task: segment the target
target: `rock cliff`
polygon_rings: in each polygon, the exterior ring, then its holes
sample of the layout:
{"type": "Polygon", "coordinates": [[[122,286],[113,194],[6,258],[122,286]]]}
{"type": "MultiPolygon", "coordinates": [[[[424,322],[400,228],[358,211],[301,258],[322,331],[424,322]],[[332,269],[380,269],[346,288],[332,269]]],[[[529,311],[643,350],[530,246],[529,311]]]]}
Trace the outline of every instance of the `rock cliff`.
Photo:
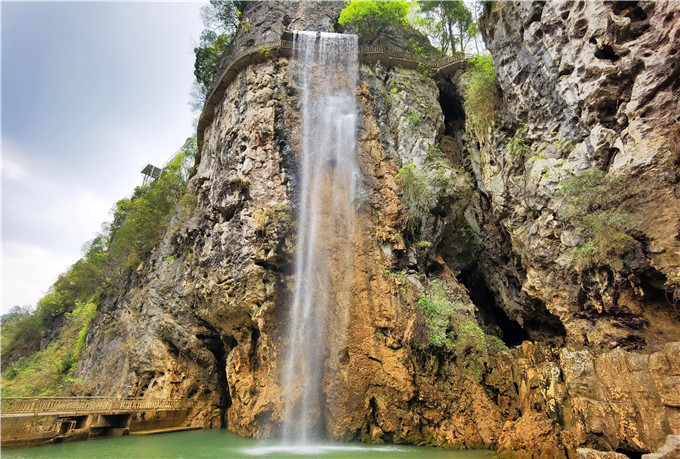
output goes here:
{"type": "MultiPolygon", "coordinates": [[[[494,60],[500,95],[494,125],[481,134],[467,130],[463,96],[466,72],[436,80],[415,70],[362,64],[356,95],[361,117],[358,153],[363,194],[356,223],[347,340],[338,358],[327,360],[325,432],[336,439],[497,448],[504,454],[549,457],[573,455],[577,447],[642,453],[660,449],[668,434],[680,434],[680,325],[671,287],[680,267],[679,138],[680,10],[673,2],[497,2],[485,15],[482,30],[494,60]],[[620,261],[579,265],[574,260],[585,236],[561,217],[570,204],[559,183],[594,167],[625,184],[615,204],[627,214],[631,243],[620,261]],[[443,324],[444,342],[428,341],[436,308],[452,308],[443,324]],[[408,167],[426,186],[417,189],[419,215],[408,204],[408,167]]],[[[196,198],[196,207],[177,213],[163,241],[120,289],[103,298],[76,375],[86,381],[85,393],[188,397],[194,400],[193,425],[224,426],[241,435],[261,437],[277,434],[281,421],[280,361],[292,285],[300,145],[300,90],[293,59],[274,55],[241,71],[229,85],[208,126],[189,190],[196,198]]],[[[343,4],[335,2],[254,2],[243,14],[252,27],[237,39],[249,46],[261,39],[278,38],[284,28],[332,31],[343,4]]]]}

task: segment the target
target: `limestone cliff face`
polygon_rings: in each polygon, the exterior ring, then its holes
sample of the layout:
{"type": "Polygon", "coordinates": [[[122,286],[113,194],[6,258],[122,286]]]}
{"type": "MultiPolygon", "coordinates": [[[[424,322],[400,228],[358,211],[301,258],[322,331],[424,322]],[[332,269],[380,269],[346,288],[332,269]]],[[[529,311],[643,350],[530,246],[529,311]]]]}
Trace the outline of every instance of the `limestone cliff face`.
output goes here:
{"type": "Polygon", "coordinates": [[[664,282],[680,265],[678,181],[678,74],[680,66],[676,56],[680,29],[677,7],[673,2],[647,2],[611,4],[568,2],[546,3],[500,4],[486,20],[486,34],[496,67],[504,102],[504,117],[481,152],[482,170],[480,178],[490,199],[492,211],[506,231],[524,272],[517,280],[528,295],[546,305],[565,327],[569,341],[597,346],[642,345],[667,341],[676,335],[664,325],[674,322],[675,313],[664,297],[664,282]],[[594,166],[619,177],[627,186],[618,207],[630,214],[638,250],[617,272],[594,270],[579,278],[570,261],[579,237],[567,226],[558,221],[558,211],[568,203],[556,195],[561,171],[572,173],[594,166]],[[530,160],[517,157],[505,144],[519,123],[527,123],[532,151],[545,153],[530,160]],[[569,147],[559,149],[554,143],[570,141],[569,147]]]}
{"type": "MultiPolygon", "coordinates": [[[[483,31],[493,57],[502,97],[502,112],[481,147],[478,180],[483,193],[481,209],[487,200],[491,214],[478,219],[488,231],[503,235],[481,255],[478,270],[506,313],[515,317],[532,338],[537,336],[530,328],[549,330],[548,324],[558,325],[554,336],[563,336],[566,345],[558,353],[542,345],[513,349],[513,375],[522,375],[518,384],[522,418],[504,427],[503,438],[519,440],[535,411],[545,414],[563,432],[561,441],[638,453],[660,447],[666,434],[678,433],[677,418],[677,372],[667,359],[674,359],[680,329],[669,283],[680,265],[680,209],[677,167],[680,161],[678,88],[680,25],[678,5],[672,2],[534,2],[505,2],[497,4],[486,18],[483,31]],[[573,254],[580,243],[578,234],[557,216],[570,203],[557,193],[560,178],[594,166],[626,184],[617,207],[629,215],[635,246],[618,266],[598,266],[583,270],[574,269],[573,254]],[[507,142],[524,122],[533,158],[517,156],[507,142]],[[540,321],[527,327],[532,315],[532,305],[547,313],[535,317],[540,321]]],[[[512,442],[503,439],[498,446],[507,449],[512,442]]]]}
{"type": "MultiPolygon", "coordinates": [[[[680,322],[665,297],[665,282],[680,266],[678,179],[678,50],[680,15],[674,3],[497,2],[486,18],[484,34],[494,57],[502,101],[494,127],[480,140],[465,131],[461,75],[437,82],[413,70],[362,64],[356,95],[361,117],[358,153],[362,194],[356,230],[347,338],[338,355],[328,359],[324,388],[327,433],[336,439],[403,442],[470,447],[499,447],[502,451],[555,457],[572,453],[576,447],[645,452],[661,447],[667,434],[680,433],[680,322]],[[593,166],[618,174],[628,187],[620,206],[633,216],[635,247],[618,271],[604,266],[578,272],[570,263],[579,235],[557,218],[565,198],[556,195],[558,175],[545,174],[545,167],[574,172],[593,166]],[[422,345],[424,315],[417,303],[436,279],[473,330],[478,323],[514,349],[477,355],[469,348],[435,351],[422,345]],[[428,184],[425,216],[409,224],[397,172],[413,162],[428,184]],[[533,160],[513,154],[507,143],[521,122],[527,125],[526,143],[544,154],[533,160]]],[[[119,290],[104,297],[77,373],[89,394],[189,397],[196,402],[190,417],[194,425],[224,427],[245,436],[276,436],[281,422],[280,362],[292,283],[300,152],[300,100],[294,59],[274,56],[242,70],[228,87],[207,130],[189,191],[196,196],[196,208],[177,212],[163,242],[119,290]]],[[[253,2],[243,15],[252,27],[237,39],[246,46],[278,37],[284,28],[331,31],[343,5],[337,2],[253,2]]]]}

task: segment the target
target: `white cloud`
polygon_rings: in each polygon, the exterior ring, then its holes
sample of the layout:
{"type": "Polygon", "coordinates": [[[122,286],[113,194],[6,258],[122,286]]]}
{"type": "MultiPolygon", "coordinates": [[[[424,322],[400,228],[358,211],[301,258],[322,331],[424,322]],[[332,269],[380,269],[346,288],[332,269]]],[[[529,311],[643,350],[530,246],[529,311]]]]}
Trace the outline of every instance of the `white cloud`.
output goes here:
{"type": "Polygon", "coordinates": [[[27,175],[25,162],[22,166],[22,161],[18,158],[22,158],[21,154],[15,146],[4,137],[2,140],[2,157],[0,163],[1,174],[3,180],[8,180],[13,181],[22,179],[27,175]]]}
{"type": "Polygon", "coordinates": [[[3,156],[2,161],[1,167],[2,171],[2,176],[3,180],[18,180],[23,178],[26,174],[26,172],[22,166],[18,163],[14,161],[6,156],[3,156]]]}
{"type": "Polygon", "coordinates": [[[36,169],[36,173],[19,182],[5,183],[3,195],[3,219],[4,229],[2,237],[3,246],[2,261],[2,313],[17,305],[35,304],[63,272],[80,257],[83,243],[91,239],[105,221],[109,220],[109,210],[112,203],[94,190],[86,189],[76,182],[60,181],[36,169]]]}
{"type": "Polygon", "coordinates": [[[3,98],[3,119],[2,198],[2,310],[6,311],[15,305],[34,304],[64,270],[81,256],[81,247],[110,219],[109,210],[116,201],[130,195],[142,179],[140,171],[149,162],[159,166],[175,152],[192,133],[191,114],[187,105],[192,80],[193,58],[192,38],[198,37],[202,28],[199,12],[200,4],[158,4],[142,7],[122,3],[94,8],[82,8],[76,3],[52,10],[62,19],[55,24],[71,24],[70,28],[49,25],[56,22],[41,12],[49,7],[27,8],[16,1],[10,10],[21,26],[8,31],[9,52],[3,51],[3,58],[14,56],[15,68],[3,65],[3,93],[17,96],[3,98]],[[60,39],[48,43],[35,38],[47,29],[58,32],[60,39]],[[90,26],[98,20],[102,21],[97,30],[127,30],[113,41],[108,33],[99,33],[90,26]],[[92,49],[99,55],[103,46],[106,59],[82,59],[92,49]],[[45,54],[41,59],[27,59],[29,50],[45,54]]]}
{"type": "Polygon", "coordinates": [[[2,314],[16,305],[35,305],[39,299],[43,296],[59,275],[78,259],[78,255],[51,252],[37,246],[12,242],[3,244],[2,268],[2,314]]]}

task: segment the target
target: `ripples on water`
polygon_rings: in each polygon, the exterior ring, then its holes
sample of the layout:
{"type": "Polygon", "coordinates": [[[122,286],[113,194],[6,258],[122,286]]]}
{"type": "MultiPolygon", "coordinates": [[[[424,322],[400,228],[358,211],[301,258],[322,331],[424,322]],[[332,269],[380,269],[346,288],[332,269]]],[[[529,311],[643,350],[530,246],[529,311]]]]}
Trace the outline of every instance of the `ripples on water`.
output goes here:
{"type": "Polygon", "coordinates": [[[158,458],[206,458],[241,459],[257,457],[270,458],[320,457],[326,459],[347,458],[351,459],[370,458],[414,458],[437,459],[441,458],[464,459],[490,459],[494,454],[489,451],[467,451],[448,450],[441,448],[417,447],[402,445],[373,445],[357,443],[324,443],[305,445],[291,445],[243,438],[223,430],[201,430],[159,435],[117,437],[27,448],[2,449],[2,458],[133,458],[137,459],[158,458]]]}

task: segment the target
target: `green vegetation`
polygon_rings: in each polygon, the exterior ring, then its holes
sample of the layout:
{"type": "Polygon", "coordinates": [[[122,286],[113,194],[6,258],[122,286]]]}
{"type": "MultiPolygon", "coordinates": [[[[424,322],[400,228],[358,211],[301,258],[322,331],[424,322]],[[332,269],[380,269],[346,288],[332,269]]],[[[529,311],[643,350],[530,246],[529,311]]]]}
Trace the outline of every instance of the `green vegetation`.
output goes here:
{"type": "Polygon", "coordinates": [[[438,46],[443,54],[451,54],[465,49],[465,45],[477,35],[476,23],[472,19],[472,14],[462,0],[454,1],[438,0],[436,1],[418,1],[420,16],[417,21],[419,28],[425,31],[438,46]]]}
{"type": "Polygon", "coordinates": [[[523,123],[517,129],[513,135],[513,136],[508,139],[507,147],[513,156],[519,157],[523,157],[530,153],[531,149],[526,140],[529,128],[527,124],[523,123]]]}
{"type": "Polygon", "coordinates": [[[119,201],[116,205],[117,209],[114,215],[114,221],[118,218],[122,218],[123,222],[113,235],[110,254],[119,266],[130,269],[136,268],[142,258],[149,253],[152,247],[158,243],[168,226],[176,204],[182,199],[184,203],[191,202],[192,198],[183,198],[188,177],[188,165],[193,162],[193,157],[195,150],[195,140],[191,139],[182,150],[163,170],[161,177],[149,187],[136,189],[132,198],[119,201]]]}
{"type": "Polygon", "coordinates": [[[428,185],[426,177],[422,171],[418,169],[415,163],[411,163],[402,167],[396,176],[400,182],[402,187],[402,193],[401,198],[407,212],[408,225],[412,229],[429,213],[432,197],[432,193],[428,185]]]}
{"type": "MultiPolygon", "coordinates": [[[[413,53],[420,57],[424,59],[426,59],[429,57],[425,51],[422,44],[414,37],[409,37],[408,40],[408,44],[413,53]]],[[[420,71],[420,67],[419,65],[419,69],[420,71]]]]}
{"type": "Polygon", "coordinates": [[[259,47],[260,53],[265,59],[269,59],[273,57],[274,56],[274,52],[270,46],[268,45],[260,45],[259,47]]]}
{"type": "MultiPolygon", "coordinates": [[[[112,222],[86,246],[84,256],[59,277],[47,294],[38,303],[33,314],[22,308],[14,308],[9,316],[2,320],[1,329],[2,334],[1,351],[2,357],[3,395],[49,395],[61,392],[67,383],[73,383],[72,374],[83,350],[90,323],[94,317],[101,294],[119,286],[129,273],[134,270],[158,243],[168,227],[176,205],[181,202],[178,210],[183,211],[195,204],[195,195],[185,195],[186,183],[195,152],[196,143],[194,138],[187,140],[182,150],[163,170],[160,178],[148,186],[136,188],[131,198],[119,201],[115,206],[112,222]],[[45,349],[40,350],[41,341],[50,341],[45,349]]],[[[167,259],[174,259],[175,255],[169,255],[167,259]]]]}
{"type": "Polygon", "coordinates": [[[558,194],[568,198],[567,207],[559,214],[562,220],[571,222],[584,240],[575,252],[574,261],[577,269],[586,269],[596,265],[607,265],[617,270],[623,270],[622,257],[634,247],[634,239],[626,232],[630,218],[629,214],[616,209],[623,195],[624,187],[618,178],[607,174],[596,168],[584,169],[561,184],[558,194]]]}
{"type": "Polygon", "coordinates": [[[382,274],[388,278],[398,280],[405,280],[408,276],[409,275],[405,272],[394,272],[388,269],[384,269],[382,274]]]}
{"type": "Polygon", "coordinates": [[[452,318],[456,312],[457,305],[446,298],[441,284],[435,284],[430,295],[421,297],[418,301],[418,305],[423,315],[424,321],[424,336],[423,343],[427,347],[433,349],[453,349],[453,343],[450,338],[449,333],[452,329],[452,318]]]}
{"type": "Polygon", "coordinates": [[[204,30],[200,38],[199,46],[194,49],[195,56],[194,75],[199,85],[201,94],[207,95],[212,85],[213,79],[221,61],[226,54],[230,51],[233,43],[233,35],[223,34],[218,34],[211,30],[204,30]]]}
{"type": "Polygon", "coordinates": [[[350,25],[356,27],[358,33],[362,41],[367,44],[372,44],[377,38],[382,30],[389,26],[400,28],[406,27],[409,23],[407,17],[410,7],[409,3],[402,1],[383,1],[354,0],[346,2],[346,6],[341,12],[338,23],[343,26],[350,25]]]}
{"type": "MultiPolygon", "coordinates": [[[[2,396],[47,396],[59,394],[69,384],[76,382],[73,378],[74,368],[82,353],[90,324],[96,312],[96,296],[91,302],[85,303],[78,302],[74,311],[65,314],[67,322],[58,337],[49,344],[46,349],[23,356],[10,365],[5,365],[3,360],[2,386],[2,396]]],[[[3,322],[3,338],[6,326],[3,322]]]]}
{"type": "Polygon", "coordinates": [[[432,70],[425,65],[421,63],[419,63],[417,69],[420,74],[420,77],[421,81],[427,81],[427,79],[431,79],[432,78],[436,75],[436,71],[432,70]]]}
{"type": "Polygon", "coordinates": [[[410,129],[414,131],[419,131],[422,125],[422,118],[419,112],[415,111],[410,111],[405,117],[407,124],[410,129]]]}
{"type": "MultiPolygon", "coordinates": [[[[506,146],[512,155],[518,157],[525,158],[532,150],[531,146],[528,141],[529,126],[525,123],[520,123],[513,136],[509,138],[506,146]]],[[[572,141],[559,138],[557,132],[554,131],[549,134],[543,134],[540,139],[538,151],[533,156],[529,157],[529,161],[535,162],[539,160],[545,159],[545,147],[551,146],[561,154],[567,153],[572,141]]]]}
{"type": "MultiPolygon", "coordinates": [[[[418,167],[414,162],[404,165],[399,171],[396,178],[402,186],[401,200],[406,210],[407,222],[407,227],[411,232],[415,231],[419,224],[430,213],[436,193],[442,192],[453,182],[464,181],[470,188],[474,188],[474,183],[464,166],[454,169],[443,156],[439,147],[433,146],[427,151],[427,160],[423,168],[418,167]]],[[[465,190],[457,186],[456,190],[465,190]]]]}
{"type": "Polygon", "coordinates": [[[496,77],[492,57],[488,55],[486,56],[478,56],[471,60],[472,68],[469,72],[469,80],[466,85],[465,92],[465,102],[464,106],[469,125],[478,137],[483,137],[494,121],[495,113],[495,107],[498,100],[498,96],[496,90],[496,77]]]}
{"type": "Polygon", "coordinates": [[[498,337],[485,334],[474,318],[461,311],[458,304],[449,300],[443,284],[437,281],[430,281],[428,295],[424,295],[417,301],[423,319],[417,332],[415,345],[422,350],[433,352],[442,352],[455,354],[465,373],[471,376],[478,382],[482,382],[484,371],[484,362],[488,360],[489,356],[507,348],[498,337]]]}
{"type": "Polygon", "coordinates": [[[198,46],[194,48],[195,59],[194,66],[194,74],[196,78],[192,94],[192,106],[196,109],[201,109],[207,95],[212,85],[215,74],[223,58],[231,51],[236,31],[240,28],[244,29],[250,26],[246,23],[241,23],[242,14],[248,2],[244,1],[218,0],[210,0],[209,4],[202,7],[201,14],[203,23],[206,28],[201,34],[198,46]]]}
{"type": "Polygon", "coordinates": [[[484,245],[484,240],[482,236],[479,232],[466,221],[462,227],[462,231],[464,236],[469,243],[474,253],[482,249],[484,245]]]}

